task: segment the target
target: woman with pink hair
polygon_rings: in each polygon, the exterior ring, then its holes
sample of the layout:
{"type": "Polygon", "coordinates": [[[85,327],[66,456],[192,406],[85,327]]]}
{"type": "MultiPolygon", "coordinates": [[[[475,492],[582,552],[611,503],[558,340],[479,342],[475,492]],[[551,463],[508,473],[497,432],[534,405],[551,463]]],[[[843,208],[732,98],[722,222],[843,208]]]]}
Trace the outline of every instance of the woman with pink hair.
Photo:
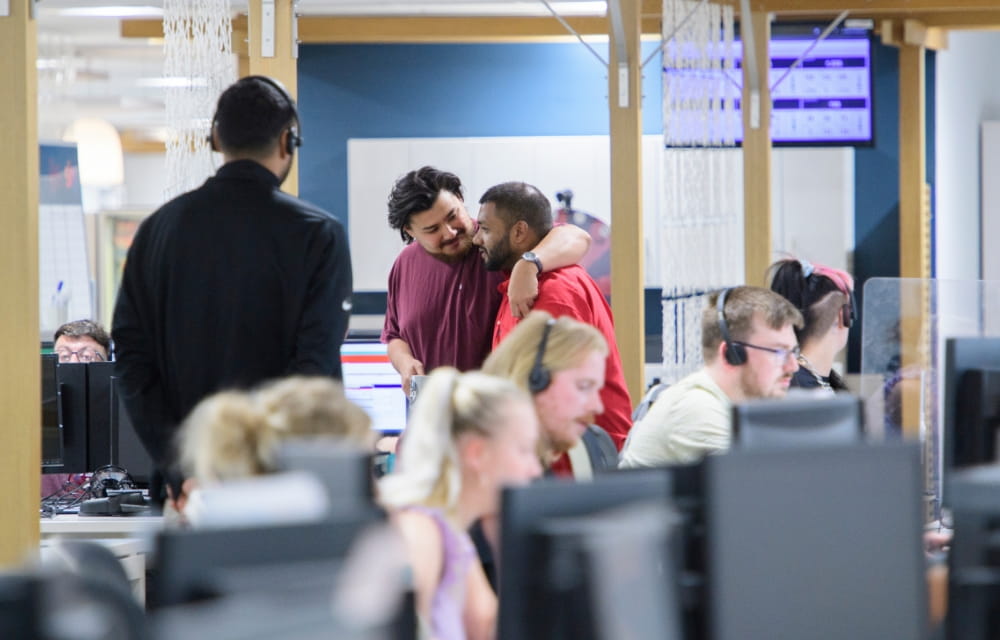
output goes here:
{"type": "Polygon", "coordinates": [[[803,314],[804,324],[796,333],[801,351],[798,371],[794,374],[791,386],[803,388],[819,388],[836,391],[848,391],[846,384],[833,368],[834,359],[846,346],[849,330],[856,318],[853,277],[844,271],[798,259],[784,259],[771,266],[771,289],[788,299],[803,314]]]}

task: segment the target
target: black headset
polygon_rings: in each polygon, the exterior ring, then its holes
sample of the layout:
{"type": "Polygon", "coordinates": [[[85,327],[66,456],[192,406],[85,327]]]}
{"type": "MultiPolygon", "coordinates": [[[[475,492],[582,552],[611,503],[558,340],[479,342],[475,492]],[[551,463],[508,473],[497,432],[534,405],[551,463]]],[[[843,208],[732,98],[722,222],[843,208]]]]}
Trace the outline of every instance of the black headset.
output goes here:
{"type": "Polygon", "coordinates": [[[853,289],[847,287],[846,292],[849,301],[841,308],[841,318],[843,326],[849,330],[856,320],[856,300],[854,294],[853,289]]]}
{"type": "Polygon", "coordinates": [[[724,355],[726,362],[732,365],[737,366],[744,364],[748,358],[746,347],[741,344],[732,342],[726,320],[724,310],[727,296],[732,289],[727,288],[720,293],[716,303],[719,329],[725,344],[724,355]]]}
{"type": "MultiPolygon", "coordinates": [[[[288,134],[285,149],[287,153],[293,154],[297,148],[302,146],[303,140],[298,130],[300,119],[295,102],[286,90],[276,81],[266,76],[260,75],[253,75],[242,78],[239,82],[254,81],[272,87],[280,94],[292,112],[294,123],[287,128],[288,134]]],[[[218,109],[212,119],[211,130],[208,137],[209,144],[212,151],[218,152],[220,148],[216,145],[214,133],[218,118],[218,109]]]]}
{"type": "Polygon", "coordinates": [[[549,371],[543,364],[543,360],[549,334],[556,321],[554,318],[549,318],[546,322],[538,347],[534,363],[528,375],[528,390],[534,395],[543,391],[551,384],[551,375],[549,371]]]}

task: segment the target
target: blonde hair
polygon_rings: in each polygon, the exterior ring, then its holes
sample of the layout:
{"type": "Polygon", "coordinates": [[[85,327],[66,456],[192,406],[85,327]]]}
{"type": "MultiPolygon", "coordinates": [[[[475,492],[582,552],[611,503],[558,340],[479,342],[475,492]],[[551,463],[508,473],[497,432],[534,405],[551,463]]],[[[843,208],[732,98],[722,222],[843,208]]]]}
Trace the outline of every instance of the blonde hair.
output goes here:
{"type": "Polygon", "coordinates": [[[576,367],[593,351],[606,357],[610,351],[603,335],[597,328],[565,316],[554,320],[551,315],[543,311],[533,311],[513,329],[488,357],[483,366],[483,372],[509,379],[525,390],[529,390],[528,379],[537,359],[541,340],[547,324],[552,321],[542,358],[542,365],[551,374],[576,367]]]}
{"type": "Polygon", "coordinates": [[[417,504],[440,508],[452,515],[461,489],[460,463],[456,443],[463,434],[477,434],[488,438],[493,436],[505,421],[508,406],[520,400],[530,407],[530,397],[509,381],[479,372],[461,373],[452,367],[440,367],[432,372],[419,394],[402,439],[397,469],[379,483],[380,500],[386,507],[397,508],[417,504]]]}
{"type": "Polygon", "coordinates": [[[183,423],[179,432],[179,446],[181,462],[186,474],[202,482],[226,480],[269,473],[275,470],[274,460],[279,444],[285,440],[298,437],[334,437],[360,447],[370,447],[373,439],[369,417],[362,409],[347,399],[340,383],[326,377],[294,376],[266,384],[252,391],[223,391],[202,400],[183,423]]]}

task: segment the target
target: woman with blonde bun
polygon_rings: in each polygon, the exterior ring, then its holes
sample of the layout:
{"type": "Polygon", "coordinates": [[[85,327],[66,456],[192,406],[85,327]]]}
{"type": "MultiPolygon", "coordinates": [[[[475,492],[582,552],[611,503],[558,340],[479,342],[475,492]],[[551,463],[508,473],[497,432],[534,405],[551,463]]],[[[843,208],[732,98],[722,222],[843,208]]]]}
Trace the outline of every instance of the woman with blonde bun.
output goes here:
{"type": "Polygon", "coordinates": [[[181,462],[188,476],[200,482],[215,482],[273,473],[275,456],[281,443],[291,438],[334,438],[366,449],[373,443],[369,417],[362,409],[346,398],[341,383],[325,377],[294,376],[268,383],[251,391],[224,391],[213,395],[200,402],[185,421],[179,433],[181,462]]]}

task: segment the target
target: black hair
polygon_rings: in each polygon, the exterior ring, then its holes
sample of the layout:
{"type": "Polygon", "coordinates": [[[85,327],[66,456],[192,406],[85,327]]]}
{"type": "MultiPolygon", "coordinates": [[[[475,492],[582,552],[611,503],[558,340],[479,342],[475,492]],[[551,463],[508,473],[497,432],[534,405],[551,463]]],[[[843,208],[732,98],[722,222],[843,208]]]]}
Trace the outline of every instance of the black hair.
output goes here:
{"type": "Polygon", "coordinates": [[[486,191],[480,199],[479,204],[493,203],[497,214],[509,228],[518,221],[523,220],[537,235],[539,239],[545,236],[551,229],[553,225],[551,206],[550,202],[538,188],[523,182],[506,182],[492,187],[486,191]]]}
{"type": "Polygon", "coordinates": [[[450,192],[460,200],[463,200],[461,180],[455,174],[437,169],[428,165],[408,173],[396,181],[388,198],[388,220],[390,227],[399,231],[402,239],[409,245],[414,239],[405,231],[405,227],[409,226],[411,217],[415,214],[431,209],[442,190],[450,192]]]}
{"type": "Polygon", "coordinates": [[[786,259],[777,262],[769,269],[772,273],[770,288],[790,301],[803,314],[804,322],[802,327],[795,330],[800,344],[804,344],[807,340],[825,333],[836,320],[843,306],[850,303],[849,297],[840,284],[823,272],[837,273],[826,268],[809,268],[797,259],[786,259]]]}
{"type": "Polygon", "coordinates": [[[296,107],[290,96],[272,81],[264,80],[256,76],[250,76],[241,79],[226,89],[219,98],[212,125],[220,148],[229,153],[256,156],[266,155],[272,152],[282,133],[291,127],[299,125],[296,107]]]}

